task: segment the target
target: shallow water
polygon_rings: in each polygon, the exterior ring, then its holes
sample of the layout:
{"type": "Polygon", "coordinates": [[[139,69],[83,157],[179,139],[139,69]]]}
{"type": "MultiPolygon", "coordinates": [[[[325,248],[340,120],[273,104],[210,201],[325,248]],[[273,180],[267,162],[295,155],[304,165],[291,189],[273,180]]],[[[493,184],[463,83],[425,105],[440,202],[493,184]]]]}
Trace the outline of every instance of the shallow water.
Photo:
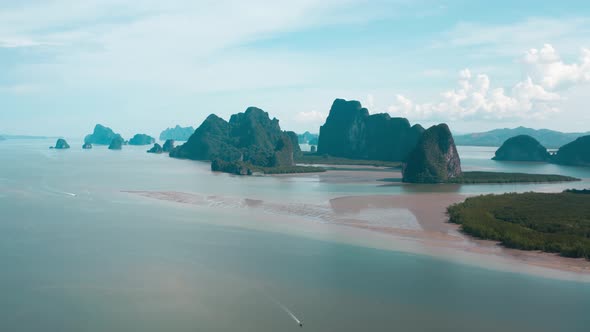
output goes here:
{"type": "MultiPolygon", "coordinates": [[[[382,186],[374,183],[329,183],[316,174],[303,177],[241,177],[211,173],[207,163],[177,160],[145,153],[146,147],[124,147],[124,151],[108,151],[105,146],[81,151],[81,142],[72,141],[70,151],[47,150],[54,141],[14,140],[0,142],[0,331],[287,331],[300,329],[276,302],[284,305],[305,323],[304,329],[314,331],[565,331],[587,331],[590,284],[541,278],[481,268],[418,255],[353,246],[338,234],[319,240],[299,232],[263,230],[260,213],[228,208],[227,204],[248,198],[303,206],[346,195],[401,194],[426,191],[472,193],[537,190],[557,191],[570,187],[589,187],[590,169],[552,165],[501,163],[489,160],[494,149],[459,147],[465,169],[560,173],[585,178],[584,182],[563,184],[435,186],[395,185],[382,186]],[[188,192],[203,195],[209,203],[205,206],[180,204],[147,199],[122,192],[135,190],[188,192]]],[[[361,217],[387,223],[382,214],[392,213],[414,227],[411,218],[398,211],[366,211],[361,217]]]]}

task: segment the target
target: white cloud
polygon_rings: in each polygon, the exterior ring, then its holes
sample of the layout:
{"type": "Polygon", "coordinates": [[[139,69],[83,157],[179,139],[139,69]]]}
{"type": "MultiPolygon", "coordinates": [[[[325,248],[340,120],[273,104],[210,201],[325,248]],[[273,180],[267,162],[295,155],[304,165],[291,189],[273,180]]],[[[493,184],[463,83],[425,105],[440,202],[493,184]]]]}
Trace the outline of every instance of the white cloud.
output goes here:
{"type": "Polygon", "coordinates": [[[28,6],[0,6],[0,47],[18,47],[49,46],[50,50],[44,51],[42,63],[22,63],[11,69],[17,79],[58,81],[67,88],[79,88],[83,85],[128,87],[130,82],[133,89],[137,89],[139,85],[189,93],[231,91],[250,89],[299,85],[311,80],[310,72],[295,67],[308,59],[297,59],[298,51],[276,49],[260,51],[246,46],[251,42],[271,38],[281,33],[346,22],[358,22],[380,13],[351,10],[351,8],[362,8],[363,0],[314,0],[282,1],[254,0],[246,2],[237,0],[199,1],[172,1],[146,0],[130,5],[118,0],[91,0],[73,3],[68,0],[56,0],[28,6]]]}
{"type": "Polygon", "coordinates": [[[540,49],[531,49],[524,56],[522,61],[525,66],[525,70],[535,81],[540,83],[544,88],[553,89],[564,88],[576,84],[590,82],[590,49],[583,49],[578,63],[565,64],[557,52],[550,44],[546,44],[540,49]]]}
{"type": "Polygon", "coordinates": [[[579,64],[564,64],[551,45],[545,45],[541,51],[531,50],[526,54],[523,69],[525,79],[516,83],[508,92],[503,88],[493,88],[489,76],[484,74],[473,75],[469,69],[460,71],[456,89],[441,93],[439,101],[428,103],[417,103],[402,95],[396,95],[394,104],[389,107],[388,111],[394,115],[402,115],[413,119],[430,120],[487,119],[505,120],[510,119],[545,119],[551,114],[559,112],[559,102],[564,99],[554,89],[566,83],[573,84],[589,81],[588,62],[589,51],[584,50],[579,64]]]}

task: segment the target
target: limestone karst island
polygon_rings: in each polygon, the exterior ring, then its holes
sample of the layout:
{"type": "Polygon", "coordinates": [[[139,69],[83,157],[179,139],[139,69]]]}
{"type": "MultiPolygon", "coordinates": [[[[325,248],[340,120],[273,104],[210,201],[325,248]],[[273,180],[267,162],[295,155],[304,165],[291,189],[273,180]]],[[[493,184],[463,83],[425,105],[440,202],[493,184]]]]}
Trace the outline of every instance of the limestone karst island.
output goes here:
{"type": "Polygon", "coordinates": [[[323,331],[486,332],[590,332],[590,128],[590,1],[447,1],[351,0],[235,1],[34,0],[0,2],[0,332],[323,331]]]}

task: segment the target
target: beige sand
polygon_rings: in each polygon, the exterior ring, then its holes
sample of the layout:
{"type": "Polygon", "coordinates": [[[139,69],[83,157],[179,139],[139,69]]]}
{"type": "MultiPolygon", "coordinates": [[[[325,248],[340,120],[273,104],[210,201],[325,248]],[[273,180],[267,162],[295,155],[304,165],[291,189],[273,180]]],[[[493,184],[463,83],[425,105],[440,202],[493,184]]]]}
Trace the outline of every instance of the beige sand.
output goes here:
{"type": "Polygon", "coordinates": [[[311,204],[268,201],[248,198],[215,196],[192,193],[172,192],[126,191],[128,193],[170,202],[223,210],[228,213],[232,211],[239,215],[243,213],[254,213],[260,225],[247,224],[242,226],[281,231],[296,232],[313,237],[343,239],[348,242],[378,248],[405,251],[442,257],[486,267],[503,269],[560,278],[590,280],[590,262],[582,259],[573,259],[540,252],[521,251],[503,248],[491,241],[475,240],[459,232],[458,226],[447,222],[446,207],[451,204],[463,201],[466,196],[452,193],[431,193],[396,195],[351,196],[333,198],[326,203],[311,204]],[[405,209],[411,212],[410,217],[402,213],[405,209]],[[568,272],[568,274],[553,273],[557,271],[568,272]]]}

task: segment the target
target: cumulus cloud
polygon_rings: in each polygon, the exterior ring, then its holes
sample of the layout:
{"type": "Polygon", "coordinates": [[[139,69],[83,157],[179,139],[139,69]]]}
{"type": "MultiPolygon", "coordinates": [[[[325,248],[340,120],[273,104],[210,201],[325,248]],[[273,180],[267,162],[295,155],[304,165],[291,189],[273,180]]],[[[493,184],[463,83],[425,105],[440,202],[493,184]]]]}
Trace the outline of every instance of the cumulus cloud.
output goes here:
{"type": "Polygon", "coordinates": [[[544,88],[553,89],[563,88],[580,83],[590,82],[590,49],[583,49],[578,63],[566,64],[551,44],[546,44],[540,49],[532,49],[527,52],[522,60],[527,72],[535,81],[540,83],[544,88]]]}
{"type": "Polygon", "coordinates": [[[563,100],[558,90],[565,87],[590,81],[590,51],[584,48],[579,63],[566,64],[551,45],[546,44],[541,50],[533,49],[525,53],[522,61],[525,80],[516,83],[511,89],[493,88],[489,76],[485,74],[473,75],[469,69],[460,71],[456,89],[440,93],[440,100],[430,103],[417,103],[402,95],[397,95],[393,104],[387,110],[394,115],[401,115],[415,119],[444,120],[468,119],[473,118],[482,119],[545,119],[552,114],[559,112],[559,102],[563,100]]]}

